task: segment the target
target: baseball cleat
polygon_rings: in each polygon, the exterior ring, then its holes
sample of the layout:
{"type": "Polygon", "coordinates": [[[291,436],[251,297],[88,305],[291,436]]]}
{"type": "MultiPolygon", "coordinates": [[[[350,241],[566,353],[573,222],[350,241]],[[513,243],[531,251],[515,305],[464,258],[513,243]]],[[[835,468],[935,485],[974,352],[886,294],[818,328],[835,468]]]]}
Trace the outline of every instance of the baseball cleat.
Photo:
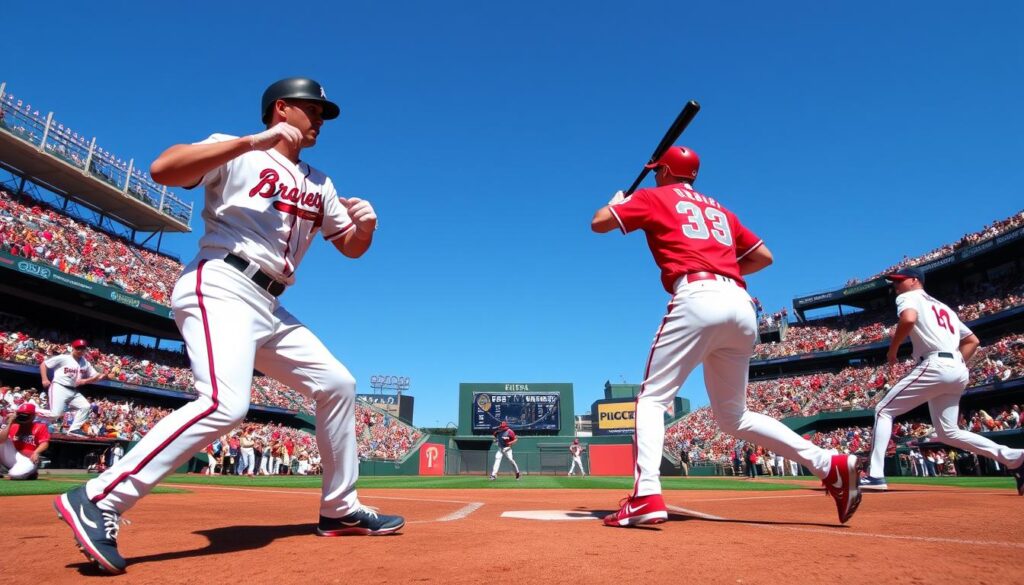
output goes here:
{"type": "Polygon", "coordinates": [[[654,494],[645,496],[628,496],[620,502],[620,508],[617,512],[607,515],[603,521],[606,526],[613,526],[617,527],[658,524],[667,521],[667,509],[661,494],[654,494]]]}
{"type": "Polygon", "coordinates": [[[89,500],[85,492],[85,486],[80,486],[54,499],[54,505],[59,519],[63,520],[71,529],[82,553],[102,570],[112,574],[120,574],[125,572],[126,562],[117,549],[117,537],[121,521],[118,514],[102,510],[89,500]]]}
{"type": "Polygon", "coordinates": [[[853,516],[861,501],[861,494],[859,486],[858,469],[858,460],[856,456],[850,455],[833,455],[831,459],[831,465],[828,473],[822,481],[827,492],[836,502],[840,522],[845,523],[853,516]]]}
{"type": "Polygon", "coordinates": [[[327,537],[349,535],[386,535],[395,533],[405,525],[404,517],[378,514],[375,509],[364,506],[360,506],[355,512],[340,518],[331,518],[320,516],[318,526],[316,531],[317,535],[327,537]]]}
{"type": "Polygon", "coordinates": [[[497,478],[493,475],[490,475],[489,478],[490,481],[493,481],[497,478]]]}
{"type": "Polygon", "coordinates": [[[887,489],[887,482],[885,478],[878,478],[867,476],[860,479],[859,486],[861,490],[886,491],[887,489]]]}
{"type": "Polygon", "coordinates": [[[1015,469],[1011,470],[1016,482],[1017,492],[1019,496],[1024,496],[1024,463],[1023,463],[1015,469]]]}
{"type": "Polygon", "coordinates": [[[515,478],[516,480],[520,480],[521,476],[521,473],[517,471],[515,474],[515,478]]]}

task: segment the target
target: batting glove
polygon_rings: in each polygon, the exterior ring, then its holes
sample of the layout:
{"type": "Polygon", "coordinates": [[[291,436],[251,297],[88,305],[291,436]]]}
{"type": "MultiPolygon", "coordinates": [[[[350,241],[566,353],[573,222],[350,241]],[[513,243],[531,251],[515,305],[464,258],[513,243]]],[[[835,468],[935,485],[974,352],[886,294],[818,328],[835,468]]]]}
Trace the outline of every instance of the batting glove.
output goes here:
{"type": "Polygon", "coordinates": [[[608,203],[610,205],[615,205],[622,202],[626,199],[625,195],[623,191],[619,190],[613,196],[608,203]]]}
{"type": "Polygon", "coordinates": [[[279,122],[278,124],[264,131],[249,137],[250,144],[253,150],[269,150],[283,140],[293,147],[297,147],[301,145],[302,137],[300,130],[286,122],[279,122]]]}

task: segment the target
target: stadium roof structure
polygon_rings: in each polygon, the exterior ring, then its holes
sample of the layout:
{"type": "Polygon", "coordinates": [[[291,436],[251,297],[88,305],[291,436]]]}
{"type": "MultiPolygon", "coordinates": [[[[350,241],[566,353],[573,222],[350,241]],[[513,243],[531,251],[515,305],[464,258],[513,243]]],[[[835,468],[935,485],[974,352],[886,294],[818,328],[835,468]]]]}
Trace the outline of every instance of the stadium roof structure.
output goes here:
{"type": "Polygon", "coordinates": [[[118,222],[135,232],[190,232],[193,205],[182,200],[165,187],[156,184],[131,160],[125,162],[96,145],[95,137],[90,141],[58,123],[51,112],[44,117],[5,91],[6,84],[0,84],[0,167],[18,176],[104,217],[118,222]]]}

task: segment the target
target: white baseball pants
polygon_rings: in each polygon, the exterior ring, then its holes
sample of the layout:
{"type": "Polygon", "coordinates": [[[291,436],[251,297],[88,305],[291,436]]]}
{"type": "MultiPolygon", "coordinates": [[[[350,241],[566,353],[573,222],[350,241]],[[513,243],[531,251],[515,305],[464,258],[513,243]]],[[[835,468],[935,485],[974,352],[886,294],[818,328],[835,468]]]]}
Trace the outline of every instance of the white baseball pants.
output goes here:
{"type": "Polygon", "coordinates": [[[675,294],[653,343],[636,408],[634,446],[636,458],[634,497],[661,493],[660,470],[665,433],[664,414],[687,377],[698,364],[703,363],[705,383],[713,412],[722,432],[757,444],[801,463],[821,478],[829,471],[831,454],[816,446],[773,418],[746,410],[746,393],[749,362],[757,335],[756,315],[748,292],[729,281],[709,280],[688,283],[682,278],[676,283],[675,294]]]}
{"type": "Polygon", "coordinates": [[[495,455],[494,463],[491,475],[493,477],[497,475],[503,457],[507,458],[514,468],[515,473],[519,473],[519,469],[517,463],[513,460],[512,450],[509,446],[505,448],[499,448],[495,455]]]}
{"type": "Polygon", "coordinates": [[[879,478],[885,477],[884,468],[885,451],[891,437],[894,418],[909,411],[927,401],[938,441],[975,454],[987,456],[1012,469],[1024,464],[1024,450],[1010,448],[996,443],[980,435],[959,429],[957,425],[961,395],[969,380],[969,372],[959,353],[955,353],[953,358],[929,356],[897,383],[877,405],[869,476],[879,478]]]}
{"type": "Polygon", "coordinates": [[[583,466],[581,458],[578,454],[572,457],[572,461],[570,469],[568,473],[571,476],[578,465],[580,474],[586,476],[583,466]]]}
{"type": "Polygon", "coordinates": [[[79,430],[88,419],[90,412],[90,403],[76,388],[68,388],[62,385],[51,382],[48,391],[48,403],[49,409],[40,409],[39,413],[41,417],[48,418],[55,422],[59,420],[68,407],[75,411],[75,416],[67,432],[79,430]]]}
{"type": "Polygon", "coordinates": [[[342,517],[359,506],[355,485],[358,475],[354,414],[355,406],[355,379],[314,334],[281,306],[277,299],[210,252],[203,252],[185,268],[173,291],[172,304],[175,319],[185,341],[195,377],[198,398],[163,418],[120,462],[86,484],[86,494],[102,509],[123,513],[148,493],[162,478],[186,462],[195,452],[236,427],[248,412],[254,367],[316,402],[317,440],[323,463],[324,473],[320,514],[329,517],[342,517]]]}
{"type": "MultiPolygon", "coordinates": [[[[12,441],[8,440],[0,444],[0,463],[8,469],[8,474],[11,479],[22,479],[29,476],[36,471],[36,466],[29,457],[17,451],[12,441]]],[[[7,433],[7,428],[3,430],[7,433]]]]}

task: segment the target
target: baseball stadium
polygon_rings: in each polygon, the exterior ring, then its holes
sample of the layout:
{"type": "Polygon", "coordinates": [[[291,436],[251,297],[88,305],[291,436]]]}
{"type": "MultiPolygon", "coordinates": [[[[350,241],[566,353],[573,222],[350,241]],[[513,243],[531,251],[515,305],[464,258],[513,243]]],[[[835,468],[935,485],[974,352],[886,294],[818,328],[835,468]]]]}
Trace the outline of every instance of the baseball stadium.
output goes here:
{"type": "MultiPolygon", "coordinates": [[[[1000,200],[998,218],[939,236],[944,244],[929,250],[914,238],[892,238],[889,254],[868,257],[872,270],[849,269],[842,286],[822,278],[810,292],[795,284],[777,309],[758,299],[757,277],[743,279],[774,261],[766,245],[713,199],[691,189],[702,162],[680,136],[702,106],[686,105],[629,192],[618,192],[590,223],[593,232],[644,230],[672,301],[654,339],[642,378],[630,383],[608,360],[601,388],[586,387],[556,373],[545,379],[516,379],[514,365],[492,374],[452,353],[448,368],[461,373],[450,387],[423,389],[400,375],[354,376],[330,354],[345,352],[308,334],[299,349],[280,340],[306,327],[277,304],[305,251],[292,234],[304,220],[327,241],[312,244],[357,259],[377,237],[376,211],[365,201],[341,194],[297,153],[317,143],[321,124],[339,115],[339,108],[317,80],[281,75],[258,103],[266,130],[171,147],[154,160],[99,139],[116,120],[64,123],[61,111],[77,98],[0,79],[0,507],[9,526],[2,570],[6,583],[218,583],[240,578],[253,583],[595,583],[1009,583],[1024,580],[1011,562],[1024,548],[1017,512],[1024,501],[1024,216],[1019,200],[1000,200]],[[730,404],[715,392],[727,383],[711,352],[688,382],[658,380],[666,354],[696,352],[672,335],[678,309],[696,289],[738,294],[745,311],[752,310],[753,355],[742,355],[746,404],[730,404]],[[681,234],[726,246],[733,270],[668,272],[639,207],[670,188],[677,214],[698,213],[681,234]],[[266,202],[287,221],[283,273],[265,270],[249,239],[226,255],[182,257],[175,243],[204,233],[203,251],[223,228],[280,231],[232,216],[230,207],[266,202]],[[930,366],[962,369],[952,406],[914,394],[930,366]],[[270,333],[257,341],[220,295],[240,282],[270,333]],[[206,167],[183,159],[240,147],[206,167]],[[291,360],[283,370],[264,354],[263,344],[291,360]],[[229,198],[233,174],[255,178],[229,198]],[[948,345],[930,345],[927,320],[948,345]],[[906,310],[921,296],[934,312],[906,310]],[[438,396],[457,406],[438,416],[438,396]],[[667,396],[656,408],[648,401],[660,387],[667,396]],[[656,186],[633,191],[652,172],[656,186]],[[187,440],[191,452],[167,455],[187,440]],[[660,495],[644,490],[660,481],[660,495]]],[[[513,355],[481,312],[479,329],[464,336],[513,355]]],[[[404,331],[356,332],[360,344],[402,347],[404,331]]],[[[641,364],[644,351],[610,334],[601,343],[641,364]]],[[[790,231],[816,211],[803,209],[773,226],[790,231]]],[[[325,312],[358,311],[355,294],[325,312]]],[[[535,338],[564,338],[549,314],[551,330],[534,331],[535,338]]],[[[306,270],[320,270],[327,262],[311,251],[306,270]]],[[[434,343],[444,345],[447,323],[435,324],[434,343]]],[[[343,283],[332,296],[360,287],[343,283]]]]}

